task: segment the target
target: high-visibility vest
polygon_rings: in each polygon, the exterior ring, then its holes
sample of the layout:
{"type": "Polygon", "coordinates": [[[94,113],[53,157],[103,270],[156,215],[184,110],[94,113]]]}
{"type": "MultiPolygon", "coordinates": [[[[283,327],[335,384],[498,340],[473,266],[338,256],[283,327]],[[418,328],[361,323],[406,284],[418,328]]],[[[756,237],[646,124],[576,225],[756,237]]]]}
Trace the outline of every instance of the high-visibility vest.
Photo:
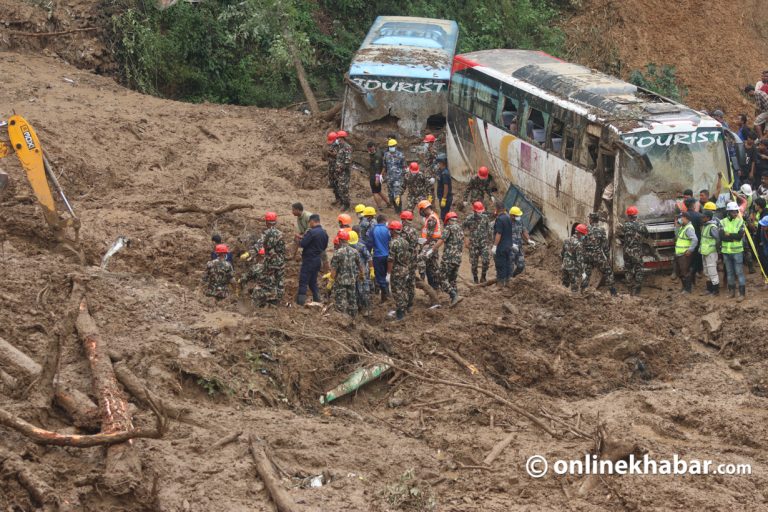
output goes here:
{"type": "Polygon", "coordinates": [[[441,226],[440,222],[439,217],[434,211],[425,219],[421,233],[421,238],[427,239],[428,235],[428,228],[427,224],[430,219],[434,219],[436,223],[436,227],[432,235],[432,239],[440,239],[442,234],[441,230],[441,226]]]}
{"type": "MultiPolygon", "coordinates": [[[[740,217],[732,218],[729,216],[721,220],[721,226],[724,233],[730,235],[737,235],[741,231],[744,226],[744,220],[740,217]]],[[[734,241],[729,241],[723,240],[722,245],[722,254],[734,254],[743,252],[743,245],[742,240],[734,241]]]]}
{"type": "Polygon", "coordinates": [[[702,256],[706,256],[715,252],[717,242],[715,238],[711,236],[711,230],[717,225],[713,222],[711,223],[707,222],[704,226],[702,230],[702,238],[700,242],[700,252],[702,256]]]}
{"type": "Polygon", "coordinates": [[[689,223],[680,227],[677,232],[675,244],[675,254],[679,256],[685,253],[689,249],[692,244],[691,238],[688,234],[689,228],[692,232],[694,230],[693,225],[689,223]]]}

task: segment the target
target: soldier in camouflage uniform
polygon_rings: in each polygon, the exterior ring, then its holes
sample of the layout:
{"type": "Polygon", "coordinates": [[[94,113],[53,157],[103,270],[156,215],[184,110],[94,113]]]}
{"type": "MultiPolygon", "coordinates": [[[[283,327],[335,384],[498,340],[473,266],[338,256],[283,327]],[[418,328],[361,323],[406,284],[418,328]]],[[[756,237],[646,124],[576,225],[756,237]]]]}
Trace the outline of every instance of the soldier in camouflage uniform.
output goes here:
{"type": "Polygon", "coordinates": [[[451,297],[451,306],[455,305],[463,299],[458,296],[457,281],[464,244],[464,234],[461,226],[458,222],[458,215],[454,212],[448,212],[445,218],[445,226],[441,238],[434,247],[435,253],[441,246],[445,246],[442,257],[440,271],[440,276],[442,280],[441,289],[451,297]]]}
{"type": "Polygon", "coordinates": [[[416,229],[412,226],[411,222],[413,219],[413,212],[406,210],[400,214],[402,228],[401,237],[405,239],[411,252],[408,286],[408,293],[407,310],[410,311],[413,305],[415,294],[415,282],[418,266],[419,242],[418,244],[419,234],[416,229]]]}
{"type": "Polygon", "coordinates": [[[428,177],[437,178],[436,159],[438,154],[438,150],[435,136],[431,134],[427,134],[423,140],[425,152],[424,153],[424,167],[423,171],[428,177]]]}
{"type": "Polygon", "coordinates": [[[363,272],[363,268],[358,251],[348,245],[349,237],[349,231],[339,231],[337,235],[339,242],[339,247],[335,252],[331,262],[331,278],[333,282],[333,295],[336,309],[355,318],[358,308],[356,290],[356,285],[358,278],[363,272]]]}
{"type": "Polygon", "coordinates": [[[219,299],[227,298],[228,294],[228,288],[233,276],[233,266],[226,260],[229,250],[226,244],[218,244],[215,248],[217,259],[208,261],[205,274],[203,280],[206,284],[206,289],[205,294],[219,299]]]}
{"type": "Polygon", "coordinates": [[[346,131],[340,130],[337,134],[337,142],[339,145],[336,156],[336,170],[337,182],[336,182],[339,200],[341,204],[342,211],[346,211],[350,209],[350,197],[349,193],[350,179],[350,167],[352,159],[352,146],[345,140],[348,135],[346,131]]]}
{"type": "Polygon", "coordinates": [[[363,212],[363,217],[360,222],[360,226],[359,238],[361,243],[365,244],[367,240],[368,236],[368,231],[372,228],[375,223],[375,218],[377,213],[374,207],[367,206],[363,212]]]}
{"type": "Polygon", "coordinates": [[[578,224],[573,235],[569,238],[563,241],[563,246],[561,254],[562,262],[562,283],[566,288],[570,288],[572,292],[579,292],[584,274],[584,265],[583,250],[581,240],[584,235],[588,232],[587,226],[583,224],[578,224]]]}
{"type": "Polygon", "coordinates": [[[263,257],[265,252],[263,248],[258,250],[251,266],[239,280],[241,287],[250,281],[255,281],[255,286],[251,292],[251,297],[254,303],[257,307],[264,306],[267,302],[267,294],[263,291],[264,281],[264,270],[263,257]]]}
{"type": "Polygon", "coordinates": [[[361,311],[364,317],[369,317],[371,312],[372,298],[372,287],[370,275],[372,268],[372,256],[370,252],[364,244],[359,242],[359,236],[354,227],[349,233],[349,245],[358,252],[358,256],[361,264],[364,270],[362,278],[356,282],[356,286],[358,310],[361,311]]]}
{"type": "Polygon", "coordinates": [[[401,204],[401,198],[403,191],[403,183],[405,167],[405,158],[402,152],[397,149],[397,140],[391,139],[388,142],[388,150],[383,157],[383,167],[382,176],[386,179],[390,203],[394,205],[395,210],[398,214],[402,211],[401,204]]]}
{"type": "Polygon", "coordinates": [[[439,253],[433,249],[442,237],[442,229],[440,221],[430,202],[426,200],[422,200],[417,206],[420,214],[424,219],[424,224],[421,231],[419,242],[422,246],[420,250],[419,261],[419,270],[424,269],[428,283],[433,289],[437,290],[441,288],[441,284],[439,262],[439,253]]]}
{"type": "Polygon", "coordinates": [[[331,204],[336,205],[340,203],[337,186],[337,174],[336,167],[337,153],[339,145],[337,141],[338,136],[336,132],[330,132],[327,137],[327,143],[328,145],[325,154],[325,158],[328,163],[328,186],[333,192],[336,200],[331,204]]]}
{"type": "Polygon", "coordinates": [[[406,175],[404,187],[408,194],[408,210],[413,210],[419,201],[430,198],[433,192],[433,188],[434,178],[430,178],[426,173],[420,171],[419,163],[412,162],[409,167],[410,172],[406,175]]]}
{"type": "Polygon", "coordinates": [[[396,320],[402,320],[409,305],[412,300],[409,290],[413,287],[412,266],[412,262],[414,255],[411,247],[406,239],[401,235],[403,226],[401,222],[395,221],[391,221],[389,225],[391,236],[388,259],[387,261],[388,269],[387,279],[389,283],[396,307],[396,320]]]}
{"type": "Polygon", "coordinates": [[[623,246],[623,257],[624,261],[625,277],[627,284],[630,289],[630,295],[639,295],[644,277],[643,264],[643,245],[646,244],[653,249],[655,259],[660,259],[657,249],[653,244],[648,230],[645,224],[637,219],[638,211],[635,206],[629,206],[626,211],[628,221],[618,226],[617,236],[623,246]]]}
{"type": "Polygon", "coordinates": [[[264,250],[264,258],[262,274],[252,295],[255,305],[261,306],[267,303],[276,304],[284,297],[285,242],[281,231],[276,228],[277,214],[273,212],[265,212],[265,221],[267,228],[255,248],[255,252],[259,252],[260,248],[264,250]]]}
{"type": "Polygon", "coordinates": [[[463,200],[465,208],[467,203],[472,204],[477,201],[483,202],[486,195],[488,196],[491,201],[494,201],[493,192],[493,179],[489,175],[488,168],[483,166],[478,169],[477,175],[471,178],[465,190],[463,200]]]}
{"type": "Polygon", "coordinates": [[[600,220],[599,213],[594,212],[589,214],[589,222],[588,233],[583,237],[582,242],[584,257],[585,270],[586,276],[582,284],[582,288],[588,287],[593,268],[597,268],[604,275],[606,283],[610,288],[611,295],[615,296],[617,294],[614,284],[614,276],[611,264],[608,258],[609,246],[607,234],[604,228],[599,225],[600,220]]]}
{"type": "Polygon", "coordinates": [[[485,208],[482,202],[478,201],[472,204],[474,214],[466,218],[462,224],[462,229],[469,231],[469,251],[472,275],[474,283],[482,282],[486,282],[486,277],[490,262],[490,248],[492,244],[494,232],[494,226],[491,217],[486,213],[485,208]],[[478,280],[478,268],[480,260],[482,260],[482,271],[480,280],[478,280]]]}

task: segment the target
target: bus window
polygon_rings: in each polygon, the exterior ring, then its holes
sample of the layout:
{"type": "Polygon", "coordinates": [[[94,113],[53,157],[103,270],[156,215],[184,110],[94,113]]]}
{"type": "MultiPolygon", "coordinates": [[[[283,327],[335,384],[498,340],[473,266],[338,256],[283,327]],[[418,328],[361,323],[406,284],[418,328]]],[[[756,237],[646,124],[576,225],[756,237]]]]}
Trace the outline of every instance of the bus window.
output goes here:
{"type": "Polygon", "coordinates": [[[539,145],[543,145],[546,138],[546,131],[549,115],[541,110],[528,106],[528,115],[526,120],[525,129],[526,131],[525,136],[528,140],[536,143],[539,145]]]}
{"type": "Polygon", "coordinates": [[[553,117],[551,125],[550,134],[548,139],[547,148],[556,154],[560,154],[562,149],[563,136],[565,131],[565,126],[564,122],[557,118],[553,117]]]}
{"type": "Polygon", "coordinates": [[[469,87],[468,86],[469,79],[457,71],[452,78],[451,83],[451,102],[455,105],[466,111],[471,111],[472,95],[469,87]]]}
{"type": "Polygon", "coordinates": [[[566,136],[564,158],[572,163],[574,160],[575,138],[573,130],[568,130],[566,136]]]}
{"type": "Polygon", "coordinates": [[[519,134],[518,133],[519,100],[505,95],[503,97],[504,101],[501,114],[501,124],[504,129],[515,135],[519,134]]]}
{"type": "Polygon", "coordinates": [[[593,170],[597,167],[599,143],[599,138],[589,133],[585,132],[582,140],[579,164],[589,170],[593,170]]]}
{"type": "Polygon", "coordinates": [[[471,112],[476,116],[482,119],[490,122],[494,122],[496,118],[496,112],[499,96],[498,88],[493,88],[478,81],[467,78],[468,94],[473,100],[471,112]]]}

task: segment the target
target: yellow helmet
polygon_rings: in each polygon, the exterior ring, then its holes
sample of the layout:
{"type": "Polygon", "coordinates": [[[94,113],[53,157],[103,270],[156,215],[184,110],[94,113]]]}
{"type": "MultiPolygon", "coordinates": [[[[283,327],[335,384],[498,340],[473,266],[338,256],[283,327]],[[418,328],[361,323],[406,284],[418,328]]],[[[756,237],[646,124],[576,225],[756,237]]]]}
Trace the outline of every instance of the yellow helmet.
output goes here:
{"type": "Polygon", "coordinates": [[[509,211],[509,214],[515,216],[522,216],[523,214],[522,210],[518,207],[517,206],[513,206],[509,211]]]}
{"type": "Polygon", "coordinates": [[[364,204],[357,204],[354,209],[357,214],[359,214],[363,213],[366,207],[364,204]]]}
{"type": "Polygon", "coordinates": [[[717,208],[716,204],[710,201],[709,201],[705,203],[703,207],[706,210],[715,211],[718,209],[717,208]]]}
{"type": "Polygon", "coordinates": [[[349,230],[351,231],[348,231],[349,238],[348,242],[350,245],[354,245],[358,243],[359,239],[358,233],[353,230],[349,230]]]}
{"type": "Polygon", "coordinates": [[[387,145],[390,147],[398,146],[396,145],[398,144],[396,139],[389,139],[387,145]]]}
{"type": "Polygon", "coordinates": [[[373,207],[368,206],[364,208],[363,213],[364,216],[375,216],[376,214],[376,209],[373,207]]]}

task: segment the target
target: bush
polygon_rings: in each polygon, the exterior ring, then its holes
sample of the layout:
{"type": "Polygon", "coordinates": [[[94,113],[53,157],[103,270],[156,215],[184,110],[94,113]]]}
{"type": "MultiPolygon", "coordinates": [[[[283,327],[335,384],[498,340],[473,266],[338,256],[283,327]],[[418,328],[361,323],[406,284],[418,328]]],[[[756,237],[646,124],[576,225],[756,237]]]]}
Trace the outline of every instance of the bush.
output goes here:
{"type": "Polygon", "coordinates": [[[193,102],[205,101],[271,107],[283,106],[301,97],[286,39],[291,38],[305,67],[310,83],[319,97],[338,96],[343,88],[343,77],[354,54],[377,14],[406,15],[454,19],[460,24],[459,52],[493,48],[538,48],[558,55],[563,45],[563,33],[554,25],[559,12],[544,0],[447,0],[443,2],[416,0],[407,4],[393,0],[208,0],[192,4],[182,1],[162,12],[143,0],[107,0],[112,13],[111,39],[122,82],[144,93],[193,102]]]}
{"type": "Polygon", "coordinates": [[[645,74],[640,70],[634,70],[630,75],[628,81],[636,86],[644,88],[671,99],[682,102],[687,93],[687,89],[681,82],[676,75],[676,70],[674,66],[664,65],[660,67],[653,63],[647,64],[645,74]]]}

